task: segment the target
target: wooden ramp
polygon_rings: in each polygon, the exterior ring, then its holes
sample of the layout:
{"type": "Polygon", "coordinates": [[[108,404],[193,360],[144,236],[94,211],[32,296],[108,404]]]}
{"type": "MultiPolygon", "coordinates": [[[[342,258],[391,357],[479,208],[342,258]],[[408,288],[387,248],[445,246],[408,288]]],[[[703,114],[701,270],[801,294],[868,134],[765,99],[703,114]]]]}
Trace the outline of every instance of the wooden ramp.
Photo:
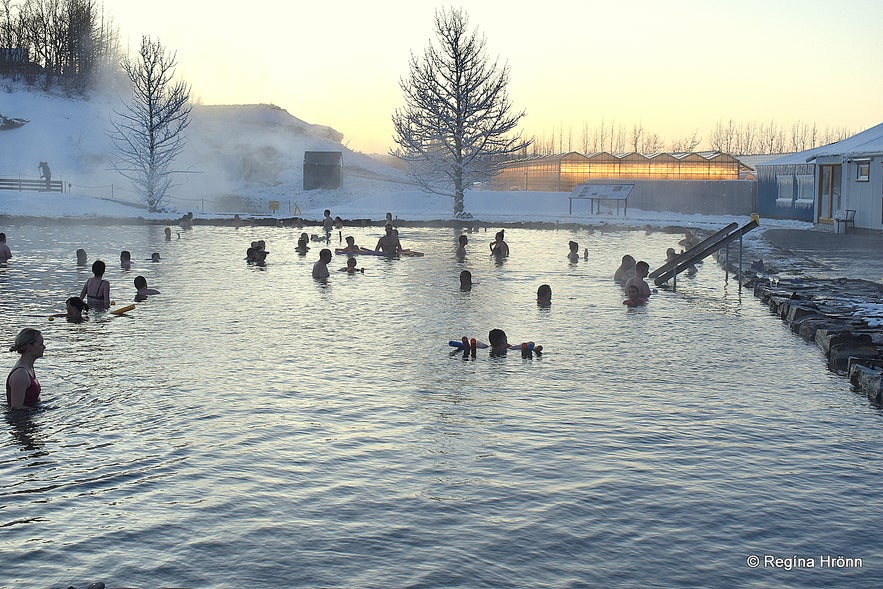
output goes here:
{"type": "Polygon", "coordinates": [[[756,219],[739,228],[737,223],[732,223],[683,253],[674,260],[665,264],[647,276],[653,278],[655,286],[660,286],[676,275],[688,269],[697,262],[702,260],[758,226],[756,219]]]}

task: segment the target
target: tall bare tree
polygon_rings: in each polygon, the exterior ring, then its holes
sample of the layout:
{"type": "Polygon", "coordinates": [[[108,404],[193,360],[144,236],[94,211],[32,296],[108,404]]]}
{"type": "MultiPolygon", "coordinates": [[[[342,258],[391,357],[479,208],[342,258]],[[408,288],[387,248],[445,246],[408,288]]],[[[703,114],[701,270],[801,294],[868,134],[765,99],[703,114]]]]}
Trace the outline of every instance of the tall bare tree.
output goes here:
{"type": "Polygon", "coordinates": [[[161,43],[144,35],[137,60],[125,59],[122,66],[132,84],[132,96],[122,112],[115,112],[111,137],[118,159],[115,165],[117,171],[132,182],[151,211],[156,211],[170,188],[176,171],[172,169],[173,162],[186,144],[185,130],[189,126],[192,107],[189,103],[190,87],[183,81],[173,81],[176,65],[176,54],[167,50],[161,43]]]}
{"type": "Polygon", "coordinates": [[[394,140],[397,146],[390,154],[408,163],[411,176],[425,191],[453,196],[455,216],[464,213],[464,190],[474,183],[490,180],[501,169],[505,156],[519,152],[530,144],[531,140],[523,140],[515,130],[524,112],[514,113],[508,96],[509,68],[487,58],[485,38],[468,29],[468,18],[463,11],[452,9],[436,11],[434,26],[435,43],[431,42],[422,57],[411,54],[408,76],[398,83],[404,94],[405,106],[391,116],[395,131],[394,140]]]}

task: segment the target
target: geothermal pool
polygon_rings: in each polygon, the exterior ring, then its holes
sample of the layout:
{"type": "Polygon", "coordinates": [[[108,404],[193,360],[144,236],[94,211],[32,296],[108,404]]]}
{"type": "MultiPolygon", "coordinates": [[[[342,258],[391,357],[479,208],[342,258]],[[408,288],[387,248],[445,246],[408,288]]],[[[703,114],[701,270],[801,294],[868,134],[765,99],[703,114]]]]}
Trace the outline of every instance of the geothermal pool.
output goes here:
{"type": "MultiPolygon", "coordinates": [[[[326,286],[309,278],[319,245],[302,258],[294,252],[298,231],[283,228],[198,226],[166,243],[162,226],[110,226],[27,223],[3,227],[16,258],[0,272],[1,339],[6,348],[23,326],[42,328],[48,349],[36,368],[43,387],[43,409],[25,417],[6,415],[0,445],[0,587],[84,587],[98,579],[113,587],[673,587],[835,587],[883,585],[883,516],[876,505],[883,473],[881,413],[825,367],[824,355],[792,333],[709,259],[674,292],[662,290],[643,308],[627,309],[611,276],[624,252],[657,266],[682,234],[511,229],[505,233],[513,255],[500,265],[486,254],[495,228],[471,236],[465,263],[454,260],[457,230],[402,227],[403,246],[426,252],[424,258],[359,258],[365,274],[334,273],[326,286]],[[116,305],[131,303],[137,274],[161,292],[124,317],[100,315],[81,325],[45,319],[79,290],[91,271],[74,266],[78,247],[106,261],[116,305]],[[447,342],[465,335],[484,339],[493,327],[505,329],[511,341],[534,340],[547,348],[542,358],[451,355],[447,342]],[[266,269],[244,264],[245,249],[262,238],[270,252],[266,269]],[[571,238],[589,250],[589,260],[570,265],[565,258],[571,238]],[[553,305],[538,309],[534,294],[541,283],[552,285],[553,305]],[[476,284],[470,293],[457,289],[460,270],[471,270],[476,284]],[[117,263],[121,249],[133,251],[134,268],[123,272],[117,263]],[[145,261],[159,251],[161,263],[145,261]]],[[[373,247],[382,230],[376,227],[349,230],[358,244],[373,247]]],[[[331,270],[345,266],[345,257],[335,256],[331,270]]]]}

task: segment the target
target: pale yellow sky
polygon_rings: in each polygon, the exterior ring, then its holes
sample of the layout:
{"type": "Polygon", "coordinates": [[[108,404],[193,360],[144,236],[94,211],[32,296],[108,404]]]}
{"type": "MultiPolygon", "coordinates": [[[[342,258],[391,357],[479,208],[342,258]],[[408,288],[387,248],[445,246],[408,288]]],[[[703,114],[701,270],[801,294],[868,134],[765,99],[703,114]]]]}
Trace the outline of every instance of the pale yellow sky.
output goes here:
{"type": "MultiPolygon", "coordinates": [[[[775,123],[788,127],[796,121],[859,131],[883,121],[883,1],[855,0],[843,4],[825,0],[745,0],[740,2],[639,0],[616,2],[594,0],[520,3],[484,0],[464,7],[473,26],[486,36],[489,56],[508,63],[511,70],[509,92],[513,105],[528,112],[521,125],[525,136],[571,130],[577,139],[585,126],[639,124],[669,142],[698,130],[704,141],[717,121],[775,123]]],[[[119,28],[123,43],[135,49],[145,33],[177,52],[179,74],[191,84],[193,97],[205,104],[273,103],[306,122],[331,126],[343,133],[348,147],[365,152],[386,152],[392,144],[391,114],[403,104],[398,82],[406,73],[411,50],[421,55],[431,38],[434,10],[449,5],[423,0],[389,0],[300,3],[278,0],[258,0],[230,5],[202,0],[104,0],[105,9],[119,28]]]]}

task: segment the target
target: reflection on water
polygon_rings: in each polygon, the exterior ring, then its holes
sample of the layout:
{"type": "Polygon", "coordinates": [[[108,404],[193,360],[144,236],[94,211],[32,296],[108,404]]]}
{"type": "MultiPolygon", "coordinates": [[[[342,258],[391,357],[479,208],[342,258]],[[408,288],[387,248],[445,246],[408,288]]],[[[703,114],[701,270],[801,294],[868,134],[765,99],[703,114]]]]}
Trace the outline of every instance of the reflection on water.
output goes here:
{"type": "MultiPolygon", "coordinates": [[[[4,553],[3,581],[11,586],[85,585],[99,578],[112,586],[270,586],[280,580],[297,587],[776,586],[879,584],[883,576],[872,552],[883,524],[872,508],[882,464],[872,451],[880,437],[880,415],[825,367],[824,359],[707,260],[695,277],[678,281],[678,293],[662,290],[645,306],[629,310],[611,277],[624,252],[657,266],[681,235],[506,230],[511,256],[501,264],[487,253],[494,230],[470,234],[465,260],[456,260],[456,230],[401,227],[403,247],[427,252],[423,258],[359,258],[365,274],[336,273],[345,259],[336,255],[327,286],[309,276],[321,246],[301,256],[295,252],[299,231],[274,228],[196,228],[166,242],[161,228],[34,225],[6,227],[15,262],[0,270],[2,342],[27,325],[43,329],[48,351],[37,364],[45,408],[27,417],[7,416],[0,449],[0,549],[4,553]],[[116,305],[131,303],[137,274],[161,292],[122,317],[102,313],[79,325],[47,319],[92,273],[74,264],[79,247],[106,262],[116,305]],[[833,554],[867,558],[864,570],[838,570],[835,576],[746,568],[749,554],[833,554]],[[513,344],[530,339],[546,346],[544,356],[491,358],[486,350],[463,354],[446,344],[465,336],[485,340],[491,328],[503,328],[513,344]],[[270,253],[264,269],[244,264],[248,244],[264,238],[270,253]],[[535,292],[543,282],[552,285],[552,305],[538,307],[535,292]],[[589,250],[589,259],[567,260],[569,239],[589,250]],[[131,271],[114,264],[123,249],[133,252],[131,271]],[[471,291],[458,287],[462,269],[474,275],[471,291]]],[[[358,244],[376,244],[381,228],[352,229],[358,244]]]]}

